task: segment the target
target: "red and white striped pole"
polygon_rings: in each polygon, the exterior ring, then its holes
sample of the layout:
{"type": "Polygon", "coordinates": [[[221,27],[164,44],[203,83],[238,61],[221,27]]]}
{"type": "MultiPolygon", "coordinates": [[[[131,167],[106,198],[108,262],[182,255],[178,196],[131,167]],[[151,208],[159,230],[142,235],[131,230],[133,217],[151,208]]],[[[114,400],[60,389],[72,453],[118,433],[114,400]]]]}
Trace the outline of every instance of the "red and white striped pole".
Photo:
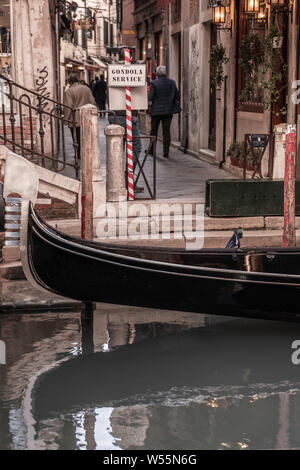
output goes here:
{"type": "Polygon", "coordinates": [[[286,143],[285,166],[284,193],[284,223],[283,246],[286,247],[292,247],[296,246],[296,237],[295,214],[295,173],[296,151],[296,125],[288,125],[286,133],[286,143]]]}
{"type": "MultiPolygon", "coordinates": [[[[132,114],[131,91],[131,87],[126,87],[126,136],[127,158],[128,185],[128,200],[134,200],[134,190],[133,169],[133,149],[132,126],[132,114]]],[[[130,50],[125,48],[125,63],[130,65],[131,61],[130,50]]]]}

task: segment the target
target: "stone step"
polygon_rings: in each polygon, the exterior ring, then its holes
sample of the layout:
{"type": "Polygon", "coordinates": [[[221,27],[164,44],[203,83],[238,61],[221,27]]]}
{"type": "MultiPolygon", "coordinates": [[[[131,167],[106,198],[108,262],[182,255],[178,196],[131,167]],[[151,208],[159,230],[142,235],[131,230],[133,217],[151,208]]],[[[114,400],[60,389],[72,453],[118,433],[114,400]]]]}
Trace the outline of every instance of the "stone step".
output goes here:
{"type": "MultiPolygon", "coordinates": [[[[116,236],[128,234],[128,227],[131,234],[137,230],[140,223],[141,227],[141,234],[177,233],[181,233],[198,230],[202,231],[204,226],[204,231],[217,231],[228,230],[233,231],[239,228],[246,230],[260,230],[264,229],[265,225],[264,217],[240,218],[218,218],[212,219],[205,216],[202,220],[201,216],[190,215],[185,217],[181,215],[171,215],[170,217],[160,215],[153,217],[117,218],[114,222],[114,219],[109,217],[94,220],[94,234],[101,238],[101,233],[106,236],[116,236]]],[[[49,224],[60,231],[75,236],[80,236],[81,228],[81,223],[80,219],[71,219],[69,220],[48,220],[49,224]]]]}
{"type": "Polygon", "coordinates": [[[185,210],[189,214],[195,214],[197,210],[203,210],[204,206],[204,202],[199,199],[198,201],[193,200],[179,201],[161,199],[161,200],[142,200],[128,201],[119,203],[115,202],[110,202],[98,208],[96,218],[104,218],[102,217],[113,218],[118,217],[122,218],[126,217],[130,218],[138,216],[149,216],[161,213],[163,215],[167,215],[171,213],[175,215],[183,215],[185,210]]]}
{"type": "MultiPolygon", "coordinates": [[[[187,233],[183,236],[177,238],[163,239],[161,234],[158,239],[147,238],[143,236],[121,240],[117,238],[95,238],[94,240],[100,242],[132,246],[137,246],[170,247],[188,249],[215,248],[225,248],[232,235],[232,231],[227,231],[204,231],[204,241],[201,233],[197,239],[194,233],[187,233]]],[[[241,240],[241,248],[261,248],[282,247],[282,230],[246,230],[242,239],[241,240]]],[[[300,247],[300,230],[297,230],[297,247],[300,247]]]]}

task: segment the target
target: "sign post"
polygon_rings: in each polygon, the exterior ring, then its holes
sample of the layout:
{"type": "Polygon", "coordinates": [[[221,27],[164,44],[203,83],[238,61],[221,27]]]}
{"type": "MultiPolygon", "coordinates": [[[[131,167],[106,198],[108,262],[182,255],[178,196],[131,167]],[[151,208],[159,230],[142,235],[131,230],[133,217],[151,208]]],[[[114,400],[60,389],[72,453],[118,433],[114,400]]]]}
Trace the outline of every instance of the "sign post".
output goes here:
{"type": "Polygon", "coordinates": [[[285,165],[284,192],[284,222],[283,245],[285,247],[292,247],[296,246],[295,214],[295,171],[296,149],[296,125],[288,125],[286,133],[286,142],[285,165]]]}
{"type": "MultiPolygon", "coordinates": [[[[128,186],[128,200],[134,200],[134,189],[133,168],[133,150],[132,127],[132,118],[131,91],[131,87],[126,86],[126,137],[127,159],[128,186]]],[[[131,64],[130,50],[126,48],[125,53],[125,60],[126,64],[131,64]]]]}
{"type": "Polygon", "coordinates": [[[126,164],[128,179],[128,200],[134,200],[134,186],[133,163],[133,139],[132,128],[133,130],[132,113],[133,110],[148,109],[146,74],[146,68],[145,64],[131,64],[130,49],[125,49],[125,64],[113,64],[109,65],[108,70],[109,102],[109,109],[113,111],[126,111],[126,138],[127,160],[126,164]]]}

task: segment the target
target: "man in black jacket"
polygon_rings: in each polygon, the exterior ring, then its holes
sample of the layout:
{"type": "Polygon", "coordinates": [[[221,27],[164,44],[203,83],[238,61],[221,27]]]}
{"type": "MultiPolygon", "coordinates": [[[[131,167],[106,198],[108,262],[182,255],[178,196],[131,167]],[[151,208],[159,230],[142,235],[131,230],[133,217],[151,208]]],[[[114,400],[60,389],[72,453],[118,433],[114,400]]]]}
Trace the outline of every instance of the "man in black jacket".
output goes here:
{"type": "Polygon", "coordinates": [[[166,66],[158,66],[156,70],[158,78],[151,82],[150,91],[148,98],[151,106],[150,114],[151,116],[151,136],[157,136],[160,122],[162,122],[163,132],[163,157],[168,158],[169,154],[170,140],[170,127],[172,119],[174,113],[180,112],[180,108],[179,103],[180,97],[178,89],[174,80],[170,79],[166,76],[166,66]]]}
{"type": "MultiPolygon", "coordinates": [[[[104,75],[101,75],[99,80],[96,81],[93,91],[95,99],[98,105],[100,111],[105,110],[106,105],[107,91],[107,85],[105,80],[104,79],[104,75]]],[[[104,117],[104,114],[100,113],[100,117],[104,117]]]]}

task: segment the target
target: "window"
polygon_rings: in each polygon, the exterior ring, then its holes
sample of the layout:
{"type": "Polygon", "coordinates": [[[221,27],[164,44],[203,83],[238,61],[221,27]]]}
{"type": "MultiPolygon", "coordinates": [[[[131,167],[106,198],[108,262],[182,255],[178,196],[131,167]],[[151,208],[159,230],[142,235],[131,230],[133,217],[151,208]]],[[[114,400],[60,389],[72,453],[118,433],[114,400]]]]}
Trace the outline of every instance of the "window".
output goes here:
{"type": "Polygon", "coordinates": [[[139,40],[139,60],[146,60],[146,40],[147,39],[143,38],[139,40]]]}
{"type": "MultiPolygon", "coordinates": [[[[93,37],[93,28],[91,28],[87,30],[86,35],[86,36],[88,39],[92,39],[93,37]]],[[[92,19],[93,15],[92,14],[92,10],[88,9],[87,10],[87,17],[92,19]]]]}
{"type": "Polygon", "coordinates": [[[73,35],[73,41],[74,45],[78,45],[78,31],[76,30],[74,30],[73,35]]]}
{"type": "MultiPolygon", "coordinates": [[[[262,58],[264,53],[262,48],[253,54],[253,69],[251,79],[253,86],[252,94],[248,98],[244,97],[240,98],[242,92],[245,87],[245,75],[244,68],[240,65],[238,65],[238,82],[237,86],[238,90],[238,109],[241,111],[256,112],[263,113],[264,108],[263,105],[263,89],[259,84],[262,65],[254,65],[257,58],[262,58]]],[[[245,0],[242,0],[240,5],[241,11],[239,16],[240,20],[239,29],[239,58],[241,58],[241,54],[240,50],[243,40],[251,37],[256,36],[261,44],[263,43],[265,35],[265,24],[260,25],[254,22],[250,16],[244,13],[244,8],[245,0]]]]}
{"type": "Polygon", "coordinates": [[[113,29],[113,24],[110,24],[110,46],[113,47],[114,42],[113,38],[114,40],[113,29]]]}
{"type": "Polygon", "coordinates": [[[87,47],[87,30],[84,30],[83,28],[82,33],[82,46],[85,50],[87,47]]]}
{"type": "Polygon", "coordinates": [[[175,3],[171,4],[171,22],[173,23],[177,23],[181,21],[181,0],[175,0],[175,3]]]}
{"type": "Polygon", "coordinates": [[[162,32],[158,32],[160,33],[155,34],[155,58],[157,66],[163,64],[163,36],[162,32]]]}
{"type": "Polygon", "coordinates": [[[7,3],[0,7],[0,73],[10,78],[11,70],[11,38],[10,15],[10,9],[9,2],[5,2],[7,3]]]}
{"type": "Polygon", "coordinates": [[[104,21],[104,43],[107,47],[109,43],[108,32],[108,23],[105,19],[104,21]]]}

